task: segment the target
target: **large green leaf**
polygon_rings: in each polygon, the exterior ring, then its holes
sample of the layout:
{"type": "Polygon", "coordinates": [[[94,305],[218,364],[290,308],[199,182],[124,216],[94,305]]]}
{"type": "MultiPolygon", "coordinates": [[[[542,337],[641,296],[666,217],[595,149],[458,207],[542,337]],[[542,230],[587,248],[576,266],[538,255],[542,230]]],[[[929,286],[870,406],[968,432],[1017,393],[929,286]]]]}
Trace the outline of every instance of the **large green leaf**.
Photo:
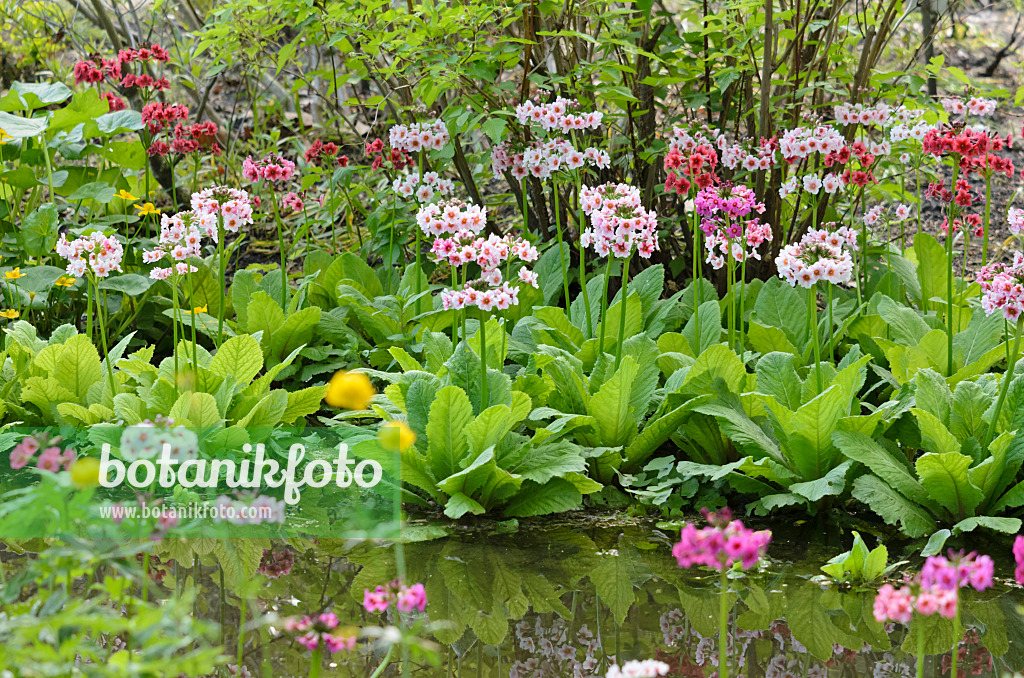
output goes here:
{"type": "Polygon", "coordinates": [[[756,366],[757,386],[759,392],[768,395],[774,396],[779,403],[790,410],[797,410],[801,404],[802,379],[797,375],[793,354],[778,352],[773,352],[762,356],[758,361],[756,366]]]}
{"type": "Polygon", "coordinates": [[[676,408],[657,418],[648,421],[639,435],[627,447],[623,455],[622,472],[629,472],[634,470],[647,460],[659,447],[667,441],[695,406],[706,401],[710,396],[698,397],[676,408]]]}
{"type": "Polygon", "coordinates": [[[914,235],[914,250],[918,264],[917,272],[921,287],[922,300],[926,307],[932,310],[938,310],[942,304],[932,300],[945,298],[947,291],[947,278],[950,274],[950,266],[944,249],[931,234],[921,232],[914,235]]]}
{"type": "Polygon", "coordinates": [[[824,392],[799,408],[791,419],[791,427],[788,433],[788,455],[794,467],[806,481],[820,478],[834,467],[837,456],[830,436],[837,430],[839,421],[845,414],[847,397],[838,385],[833,385],[824,392]]]}
{"type": "Polygon", "coordinates": [[[277,330],[270,335],[270,349],[268,364],[272,365],[281,361],[300,346],[309,344],[313,337],[321,317],[321,309],[315,306],[302,309],[289,315],[277,330]]]}
{"type": "Polygon", "coordinates": [[[931,503],[926,490],[906,466],[890,454],[875,441],[868,436],[861,433],[846,431],[836,431],[832,436],[834,442],[844,455],[851,459],[863,464],[872,472],[905,497],[918,504],[927,505],[931,503]]]}
{"type": "Polygon", "coordinates": [[[923,448],[934,453],[943,453],[956,452],[960,450],[960,443],[934,415],[919,408],[912,408],[911,411],[917,418],[921,434],[923,448]]]}
{"type": "Polygon", "coordinates": [[[722,379],[729,392],[738,393],[742,391],[746,381],[746,371],[743,363],[737,355],[727,346],[723,344],[716,344],[700,353],[696,360],[685,376],[682,389],[686,392],[696,394],[715,394],[713,384],[718,379],[722,379]]]}
{"type": "Polygon", "coordinates": [[[819,479],[791,484],[788,490],[805,498],[810,502],[816,502],[828,495],[840,495],[845,490],[846,476],[852,464],[852,460],[847,460],[827,473],[819,479]]]}
{"type": "Polygon", "coordinates": [[[252,381],[263,367],[262,354],[258,343],[251,335],[241,335],[231,338],[224,342],[211,359],[208,369],[214,374],[225,377],[233,377],[240,384],[247,384],[252,381]]]}
{"type": "Polygon", "coordinates": [[[936,527],[934,519],[921,507],[909,501],[877,476],[865,475],[855,480],[852,492],[853,497],[864,503],[889,525],[899,525],[902,532],[909,537],[916,538],[930,534],[936,527]]]}
{"type": "Polygon", "coordinates": [[[961,520],[972,516],[975,509],[984,497],[981,491],[970,483],[968,470],[972,462],[971,458],[958,452],[928,453],[920,456],[916,461],[915,465],[922,484],[932,499],[946,509],[954,520],[961,520]]]}
{"type": "Polygon", "coordinates": [[[513,417],[511,409],[506,405],[495,405],[486,409],[464,427],[465,436],[468,442],[469,453],[474,456],[495,445],[520,422],[513,417]]]}
{"type": "Polygon", "coordinates": [[[506,506],[501,513],[508,517],[527,517],[562,512],[574,509],[579,506],[582,500],[582,495],[576,487],[565,479],[556,478],[542,485],[527,481],[515,496],[506,506]]]}
{"type": "Polygon", "coordinates": [[[438,391],[436,398],[431,406],[426,430],[428,435],[428,466],[436,478],[446,478],[460,470],[462,461],[468,453],[468,442],[466,436],[466,428],[473,419],[472,407],[466,393],[456,386],[446,386],[438,391]]]}
{"type": "Polygon", "coordinates": [[[692,350],[694,356],[700,355],[703,351],[716,344],[721,340],[722,330],[722,312],[717,298],[703,302],[699,305],[696,316],[691,316],[682,331],[692,350]],[[697,337],[697,323],[698,317],[700,322],[700,333],[697,337]]]}
{"type": "Polygon", "coordinates": [[[796,290],[779,278],[772,278],[766,282],[760,291],[754,305],[752,319],[766,326],[778,328],[783,331],[790,342],[797,347],[803,346],[808,340],[808,324],[807,305],[796,290]]]}
{"type": "Polygon", "coordinates": [[[102,371],[100,357],[95,347],[86,335],[74,335],[65,341],[58,354],[52,375],[66,388],[83,401],[90,387],[102,378],[102,371]]]}
{"type": "Polygon", "coordinates": [[[610,379],[591,397],[588,407],[588,414],[597,420],[598,445],[614,447],[628,444],[637,431],[636,410],[630,406],[631,385],[638,372],[638,364],[629,356],[623,358],[620,367],[610,379]]]}

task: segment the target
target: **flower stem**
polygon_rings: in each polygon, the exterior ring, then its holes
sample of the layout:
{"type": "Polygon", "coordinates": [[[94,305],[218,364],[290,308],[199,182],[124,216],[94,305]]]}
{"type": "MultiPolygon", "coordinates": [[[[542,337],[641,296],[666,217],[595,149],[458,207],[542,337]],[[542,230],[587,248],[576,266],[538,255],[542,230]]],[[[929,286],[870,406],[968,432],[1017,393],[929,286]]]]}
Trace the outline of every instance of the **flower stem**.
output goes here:
{"type": "Polygon", "coordinates": [[[481,380],[481,411],[487,409],[488,405],[487,345],[486,338],[486,317],[481,310],[480,317],[480,338],[481,380]]]}
{"type": "Polygon", "coordinates": [[[731,240],[729,240],[727,246],[729,251],[727,255],[727,296],[728,300],[727,317],[727,323],[729,346],[735,350],[735,343],[734,330],[735,316],[734,295],[735,291],[734,282],[734,261],[731,251],[731,240]]]}
{"type": "Polygon", "coordinates": [[[217,245],[219,274],[220,282],[220,306],[218,310],[218,337],[217,342],[218,348],[224,341],[223,329],[226,300],[226,263],[224,255],[224,241],[226,233],[223,224],[223,217],[218,218],[218,241],[217,245]]]}
{"type": "Polygon", "coordinates": [[[739,354],[742,359],[744,348],[744,326],[746,274],[745,276],[746,264],[746,254],[744,250],[744,258],[741,263],[741,275],[740,312],[738,321],[739,323],[739,354]]]}
{"type": "Polygon", "coordinates": [[[570,308],[571,299],[569,294],[568,267],[566,260],[566,253],[563,244],[563,238],[560,220],[559,199],[559,193],[556,180],[552,176],[552,185],[554,196],[554,207],[556,231],[560,257],[564,291],[566,316],[568,317],[570,308]]]}
{"type": "Polygon", "coordinates": [[[313,650],[310,666],[309,678],[318,678],[320,673],[322,649],[319,645],[316,649],[313,650]]]}
{"type": "Polygon", "coordinates": [[[695,355],[699,355],[701,348],[701,338],[699,309],[701,296],[700,293],[702,276],[700,274],[700,237],[701,233],[696,224],[696,215],[694,215],[693,224],[693,255],[692,274],[693,296],[694,332],[694,338],[697,345],[692,347],[695,355]]]}
{"type": "Polygon", "coordinates": [[[917,634],[917,674],[916,672],[917,678],[923,678],[924,674],[924,659],[925,657],[923,649],[924,645],[924,626],[923,619],[919,613],[916,620],[918,633],[917,634]]]}
{"type": "MultiPolygon", "coordinates": [[[[420,295],[422,291],[422,278],[423,276],[421,266],[421,229],[416,225],[414,227],[415,237],[416,293],[415,312],[418,316],[421,311],[421,300],[420,295]]],[[[421,150],[418,157],[419,181],[422,185],[423,179],[424,155],[425,151],[421,150]]]]}
{"type": "Polygon", "coordinates": [[[97,313],[102,346],[104,353],[104,357],[107,367],[108,376],[110,383],[112,399],[117,394],[116,383],[113,374],[113,367],[109,353],[106,326],[107,318],[105,313],[106,301],[106,292],[100,295],[97,281],[97,313]]]}
{"type": "Polygon", "coordinates": [[[394,645],[390,646],[381,663],[377,668],[370,676],[369,678],[378,678],[381,674],[384,669],[388,666],[394,649],[394,645]]]}
{"type": "Polygon", "coordinates": [[[728,606],[728,581],[727,570],[723,562],[720,572],[720,589],[719,650],[719,678],[728,678],[729,674],[727,648],[728,622],[729,607],[728,606]]]}
{"type": "Polygon", "coordinates": [[[823,391],[823,387],[821,370],[820,347],[820,340],[818,330],[816,297],[817,291],[817,283],[814,283],[808,290],[808,313],[809,329],[811,334],[811,338],[814,343],[815,367],[817,390],[819,394],[823,391]]]}
{"type": "Polygon", "coordinates": [[[237,666],[240,674],[243,660],[244,634],[244,627],[246,619],[246,598],[243,594],[240,598],[240,618],[238,630],[237,651],[237,666]]]}
{"type": "Polygon", "coordinates": [[[986,159],[986,171],[985,175],[986,183],[986,192],[985,207],[983,229],[982,258],[982,265],[987,266],[989,230],[991,206],[992,171],[987,168],[987,157],[986,159]]]}
{"type": "Polygon", "coordinates": [[[600,326],[599,347],[598,356],[603,355],[604,351],[606,329],[608,321],[607,317],[608,303],[608,288],[611,275],[611,271],[612,257],[609,255],[606,260],[606,267],[603,284],[601,315],[599,321],[600,326]]]}
{"type": "Polygon", "coordinates": [[[621,361],[622,349],[624,339],[624,335],[628,297],[628,281],[629,267],[632,251],[625,259],[621,275],[622,285],[622,292],[620,320],[616,350],[615,370],[618,369],[621,361]]]}
{"type": "MultiPolygon", "coordinates": [[[[579,241],[579,255],[580,259],[579,266],[581,291],[583,298],[585,310],[585,315],[587,323],[587,337],[593,337],[594,331],[585,271],[585,248],[583,247],[582,238],[579,241]]],[[[582,233],[584,229],[584,216],[581,206],[578,210],[578,232],[582,233]]],[[[579,207],[581,189],[581,179],[577,176],[577,203],[579,207]]]]}
{"type": "MultiPolygon", "coordinates": [[[[952,376],[953,372],[953,280],[954,273],[953,258],[953,240],[954,202],[951,202],[947,215],[947,221],[946,248],[948,269],[947,286],[947,316],[946,320],[947,344],[947,378],[952,376]]],[[[954,162],[951,188],[955,188],[959,173],[959,156],[953,155],[954,162]]]]}
{"type": "Polygon", "coordinates": [[[834,331],[833,316],[832,287],[829,283],[827,287],[828,316],[829,352],[830,363],[835,363],[834,351],[833,332],[834,331]]]}
{"type": "Polygon", "coordinates": [[[957,663],[958,665],[958,649],[962,634],[960,620],[960,611],[959,590],[955,589],[957,600],[956,609],[953,621],[954,643],[951,655],[951,664],[950,677],[957,678],[958,674],[957,663]]]}
{"type": "Polygon", "coordinates": [[[283,225],[280,217],[276,195],[276,191],[271,190],[272,201],[275,218],[277,226],[281,264],[280,263],[282,280],[281,282],[282,292],[281,304],[283,309],[287,310],[288,304],[288,280],[286,267],[287,261],[287,257],[283,233],[283,225]]]}
{"type": "Polygon", "coordinates": [[[1010,383],[1013,379],[1015,365],[1019,357],[1019,352],[1022,329],[1024,326],[1024,314],[1017,321],[1012,352],[1012,358],[1008,361],[993,415],[983,442],[982,451],[988,450],[989,445],[994,437],[1000,413],[1006,397],[1010,383]]]}

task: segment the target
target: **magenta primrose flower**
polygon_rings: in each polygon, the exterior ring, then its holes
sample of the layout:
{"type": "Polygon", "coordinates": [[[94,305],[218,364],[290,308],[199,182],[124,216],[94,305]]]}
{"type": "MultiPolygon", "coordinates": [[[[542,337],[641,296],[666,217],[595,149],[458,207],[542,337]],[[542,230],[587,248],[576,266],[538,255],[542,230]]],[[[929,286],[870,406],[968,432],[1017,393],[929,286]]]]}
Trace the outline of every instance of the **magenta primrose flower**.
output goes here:
{"type": "Polygon", "coordinates": [[[385,586],[379,585],[372,591],[365,589],[363,606],[369,612],[384,612],[394,602],[400,612],[409,612],[416,610],[420,612],[424,611],[427,603],[425,588],[422,583],[417,583],[411,586],[403,586],[396,580],[385,586]]]}
{"type": "Polygon", "coordinates": [[[956,553],[950,550],[947,558],[940,556],[930,556],[921,571],[921,587],[956,591],[969,586],[979,591],[991,587],[993,582],[994,564],[990,557],[972,552],[966,555],[962,552],[956,553]]]}
{"type": "Polygon", "coordinates": [[[1015,578],[1018,583],[1024,585],[1024,536],[1018,535],[1014,541],[1013,550],[1013,554],[1015,558],[1016,565],[1015,572],[1015,578]]]}
{"type": "Polygon", "coordinates": [[[335,613],[323,613],[313,618],[306,616],[297,619],[288,619],[285,624],[285,630],[301,634],[296,639],[299,644],[310,650],[315,650],[319,647],[323,647],[328,653],[334,653],[344,650],[354,650],[357,638],[354,634],[348,635],[339,629],[339,621],[335,613]]]}
{"type": "Polygon", "coordinates": [[[749,569],[764,555],[771,540],[771,530],[756,531],[748,529],[738,520],[732,520],[732,513],[727,507],[715,512],[710,512],[706,509],[702,509],[702,513],[710,526],[699,530],[690,522],[681,530],[681,541],[673,546],[672,555],[676,557],[680,567],[688,568],[697,565],[703,565],[719,570],[732,567],[738,561],[744,569],[749,569]]]}
{"type": "Polygon", "coordinates": [[[919,590],[915,596],[910,585],[903,585],[898,589],[889,583],[881,587],[875,599],[873,609],[875,619],[880,622],[891,621],[908,624],[915,610],[922,615],[929,616],[937,612],[944,617],[950,619],[955,617],[958,601],[956,591],[933,587],[922,587],[918,581],[913,583],[919,590]]]}

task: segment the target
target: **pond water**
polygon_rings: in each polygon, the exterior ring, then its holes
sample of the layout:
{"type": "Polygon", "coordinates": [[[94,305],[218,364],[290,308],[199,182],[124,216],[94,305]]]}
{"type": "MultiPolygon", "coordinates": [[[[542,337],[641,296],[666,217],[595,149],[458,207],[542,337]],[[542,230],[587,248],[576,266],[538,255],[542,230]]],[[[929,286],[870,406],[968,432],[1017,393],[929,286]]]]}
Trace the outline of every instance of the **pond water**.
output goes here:
{"type": "MultiPolygon", "coordinates": [[[[603,676],[611,663],[655,657],[670,664],[672,676],[717,676],[718,574],[679,568],[669,552],[678,531],[648,526],[590,524],[492,534],[464,533],[404,545],[407,582],[423,581],[429,600],[425,615],[431,626],[432,656],[412,653],[408,674],[418,676],[532,678],[551,676],[603,676]]],[[[879,624],[872,616],[874,591],[823,586],[813,578],[828,559],[843,549],[818,546],[810,530],[774,537],[768,564],[730,582],[735,602],[729,622],[730,675],[769,678],[845,676],[914,676],[917,671],[915,653],[918,628],[879,624]]],[[[344,625],[367,626],[395,620],[367,614],[362,608],[363,590],[396,577],[395,548],[370,542],[322,542],[298,557],[290,575],[273,580],[261,594],[261,611],[282,617],[327,609],[336,613],[344,625]]],[[[1004,676],[1024,669],[1024,621],[1017,609],[1024,599],[1019,588],[1005,584],[1013,567],[996,553],[998,585],[982,593],[967,592],[961,606],[965,637],[960,652],[961,675],[1004,676]]],[[[256,634],[246,644],[247,662],[255,673],[272,669],[275,676],[307,676],[309,653],[292,642],[277,623],[256,634]]],[[[948,675],[954,624],[936,617],[927,619],[923,630],[926,676],[948,675]]],[[[326,658],[321,676],[369,676],[380,662],[367,645],[326,658]]],[[[200,608],[215,616],[215,594],[200,600],[200,608]]],[[[381,675],[398,675],[398,665],[390,665],[381,675]]]]}

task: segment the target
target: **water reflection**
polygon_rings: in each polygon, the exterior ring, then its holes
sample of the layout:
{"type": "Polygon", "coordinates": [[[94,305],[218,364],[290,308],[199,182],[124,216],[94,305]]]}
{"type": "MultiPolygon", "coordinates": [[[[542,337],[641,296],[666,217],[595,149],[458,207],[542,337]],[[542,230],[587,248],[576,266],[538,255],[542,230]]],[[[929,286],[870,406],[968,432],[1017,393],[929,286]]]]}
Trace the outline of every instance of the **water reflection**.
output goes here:
{"type": "MultiPolygon", "coordinates": [[[[455,536],[405,545],[409,581],[423,581],[429,602],[426,613],[432,622],[446,621],[431,632],[438,651],[414,657],[410,673],[421,676],[528,678],[602,676],[612,663],[655,657],[669,664],[673,676],[717,676],[718,576],[679,569],[670,554],[672,535],[649,529],[581,530],[565,528],[544,532],[489,536],[455,536]]],[[[727,652],[733,676],[770,678],[915,675],[917,628],[876,622],[871,611],[875,591],[824,587],[809,578],[827,558],[813,556],[810,560],[770,561],[767,567],[733,581],[727,652]]],[[[394,621],[365,613],[360,605],[364,590],[395,577],[394,551],[387,544],[322,542],[317,549],[301,555],[292,574],[270,583],[273,607],[280,616],[332,609],[346,624],[365,625],[394,621]]],[[[983,594],[967,595],[961,609],[966,634],[960,648],[960,675],[999,676],[1024,668],[1024,623],[1015,608],[1023,601],[1019,591],[997,586],[983,594]]],[[[924,619],[925,676],[948,676],[953,623],[937,616],[924,619]]],[[[267,640],[276,675],[305,675],[309,655],[284,638],[267,640]]],[[[375,667],[375,657],[357,653],[333,656],[322,675],[367,676],[375,667]]]]}

